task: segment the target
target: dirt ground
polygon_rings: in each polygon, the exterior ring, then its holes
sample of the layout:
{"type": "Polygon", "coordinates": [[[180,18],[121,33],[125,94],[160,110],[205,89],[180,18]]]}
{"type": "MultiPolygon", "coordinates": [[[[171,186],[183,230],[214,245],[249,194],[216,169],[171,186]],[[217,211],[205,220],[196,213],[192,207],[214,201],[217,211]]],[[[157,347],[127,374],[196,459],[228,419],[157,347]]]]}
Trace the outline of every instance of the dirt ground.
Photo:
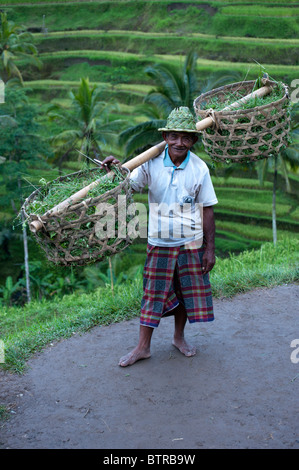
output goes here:
{"type": "Polygon", "coordinates": [[[228,299],[215,300],[215,321],[207,324],[186,325],[186,338],[198,348],[198,354],[191,358],[184,357],[172,346],[173,318],[164,318],[154,334],[152,344],[152,357],[125,368],[118,367],[118,359],[136,345],[139,327],[138,318],[106,327],[96,327],[87,333],[54,343],[29,361],[29,370],[22,376],[1,372],[0,403],[10,405],[10,419],[0,424],[0,449],[183,449],[264,449],[299,449],[299,361],[299,350],[291,346],[292,341],[299,338],[299,285],[284,285],[271,289],[260,289],[228,299]]]}

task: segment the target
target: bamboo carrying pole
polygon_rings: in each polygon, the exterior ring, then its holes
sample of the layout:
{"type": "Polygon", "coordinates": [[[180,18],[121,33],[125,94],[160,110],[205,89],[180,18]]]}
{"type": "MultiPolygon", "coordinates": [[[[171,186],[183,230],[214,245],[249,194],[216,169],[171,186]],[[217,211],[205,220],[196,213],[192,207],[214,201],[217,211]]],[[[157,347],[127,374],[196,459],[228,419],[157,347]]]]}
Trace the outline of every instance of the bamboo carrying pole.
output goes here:
{"type": "MultiPolygon", "coordinates": [[[[72,204],[76,203],[85,198],[89,191],[100,183],[104,179],[112,179],[115,175],[112,170],[105,175],[83,188],[42,215],[42,217],[50,217],[54,215],[57,215],[63,211],[67,207],[72,204]]],[[[153,158],[161,153],[165,147],[166,143],[163,141],[140,154],[135,157],[129,161],[122,165],[124,167],[131,171],[139,166],[143,163],[153,158]]],[[[38,232],[42,227],[44,223],[40,220],[34,220],[29,223],[29,229],[34,233],[38,232]]]]}
{"type": "MultiPolygon", "coordinates": [[[[42,217],[50,217],[59,214],[67,207],[85,198],[90,189],[91,189],[98,185],[105,177],[110,179],[114,177],[114,172],[111,171],[104,176],[93,182],[89,185],[83,188],[73,195],[50,210],[45,213],[42,217]]],[[[166,145],[166,141],[163,141],[140,154],[124,164],[122,166],[131,171],[144,163],[157,156],[163,151],[166,145]]],[[[226,107],[221,111],[228,111],[233,109],[252,98],[265,96],[273,91],[271,86],[264,86],[226,107]]],[[[201,131],[213,125],[214,121],[211,116],[204,119],[196,123],[196,130],[201,131]]],[[[30,229],[34,234],[42,228],[43,224],[41,220],[34,220],[28,224],[30,229]]]]}

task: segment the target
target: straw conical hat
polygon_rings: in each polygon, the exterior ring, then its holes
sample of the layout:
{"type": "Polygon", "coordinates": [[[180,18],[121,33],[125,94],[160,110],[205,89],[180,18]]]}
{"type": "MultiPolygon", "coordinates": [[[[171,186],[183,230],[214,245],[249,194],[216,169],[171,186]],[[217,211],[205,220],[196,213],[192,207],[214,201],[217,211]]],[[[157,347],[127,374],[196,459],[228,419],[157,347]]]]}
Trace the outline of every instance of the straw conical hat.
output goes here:
{"type": "Polygon", "coordinates": [[[193,116],[188,107],[180,107],[175,109],[169,114],[166,125],[164,128],[157,129],[160,131],[167,131],[190,132],[198,132],[196,128],[196,122],[193,116]]]}

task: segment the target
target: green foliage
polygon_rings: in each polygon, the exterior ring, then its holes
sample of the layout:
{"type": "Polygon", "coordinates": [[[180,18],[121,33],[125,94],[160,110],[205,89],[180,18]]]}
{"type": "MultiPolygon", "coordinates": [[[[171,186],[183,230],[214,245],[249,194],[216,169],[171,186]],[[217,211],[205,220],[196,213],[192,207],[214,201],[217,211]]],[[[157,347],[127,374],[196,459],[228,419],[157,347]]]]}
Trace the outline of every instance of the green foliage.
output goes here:
{"type": "Polygon", "coordinates": [[[25,31],[23,26],[18,25],[7,19],[7,15],[5,12],[1,12],[0,17],[1,24],[0,25],[0,74],[3,80],[6,82],[12,77],[17,77],[21,82],[23,81],[21,73],[15,62],[17,59],[26,58],[34,64],[40,66],[41,64],[37,57],[37,50],[35,46],[32,42],[33,38],[31,34],[25,31]]]}
{"type": "MultiPolygon", "coordinates": [[[[158,64],[151,66],[145,68],[145,73],[155,82],[155,88],[148,93],[144,99],[144,105],[137,108],[138,112],[141,112],[150,119],[125,130],[120,134],[119,141],[120,145],[124,146],[126,156],[139,152],[146,148],[149,144],[158,143],[161,139],[161,135],[157,131],[158,127],[163,127],[168,115],[175,107],[186,106],[193,112],[193,103],[194,97],[198,92],[199,85],[196,74],[197,55],[193,50],[186,55],[183,65],[178,67],[167,64],[158,64]]],[[[219,78],[218,74],[214,74],[210,79],[206,87],[212,87],[228,81],[232,78],[232,75],[219,78]]]]}
{"type": "Polygon", "coordinates": [[[214,17],[212,28],[212,33],[224,36],[231,30],[235,36],[244,37],[244,36],[264,38],[294,38],[298,37],[298,25],[296,18],[274,17],[269,22],[269,18],[254,16],[223,15],[219,14],[214,17]]]}
{"type": "Polygon", "coordinates": [[[187,106],[192,109],[192,97],[197,89],[197,83],[195,71],[197,57],[194,52],[190,52],[185,59],[183,67],[178,68],[167,64],[158,64],[151,66],[145,68],[145,73],[156,83],[156,88],[148,93],[144,100],[144,105],[138,109],[150,118],[150,120],[129,128],[124,131],[120,134],[119,141],[120,145],[125,146],[125,152],[126,156],[138,151],[142,151],[150,144],[156,143],[161,140],[161,136],[157,129],[163,126],[168,115],[174,107],[187,106]]]}
{"type": "MultiPolygon", "coordinates": [[[[5,284],[3,287],[0,287],[0,294],[2,294],[3,304],[7,307],[11,305],[12,305],[12,297],[15,292],[19,289],[22,284],[22,281],[20,280],[13,284],[13,280],[11,276],[7,276],[5,284]]],[[[1,302],[1,297],[0,300],[1,302]]]]}
{"type": "Polygon", "coordinates": [[[33,28],[42,28],[42,13],[46,18],[46,26],[49,31],[55,31],[89,29],[120,30],[166,32],[175,32],[185,35],[192,33],[205,33],[224,35],[229,31],[231,35],[237,36],[272,37],[288,38],[297,37],[298,33],[298,25],[294,16],[285,16],[290,10],[295,13],[297,11],[295,5],[293,9],[288,8],[288,4],[284,5],[280,3],[279,7],[255,5],[250,1],[245,5],[240,2],[234,2],[234,6],[228,7],[226,2],[207,2],[200,4],[189,2],[154,1],[148,2],[136,0],[132,1],[73,2],[68,4],[62,3],[36,5],[32,3],[28,5],[17,5],[9,10],[12,20],[19,23],[26,21],[27,25],[33,28]],[[266,7],[269,11],[268,18],[264,16],[266,7]],[[250,14],[245,14],[248,5],[250,14]],[[243,13],[234,13],[234,11],[242,11],[243,13]]]}
{"type": "MultiPolygon", "coordinates": [[[[298,65],[298,41],[294,39],[294,45],[289,40],[278,44],[276,40],[251,39],[246,41],[242,38],[223,37],[217,37],[210,35],[194,35],[183,36],[173,33],[166,34],[149,32],[145,33],[138,32],[132,33],[127,31],[106,33],[101,31],[79,31],[75,36],[72,32],[52,33],[48,35],[38,35],[36,40],[40,53],[45,53],[63,49],[67,51],[76,50],[94,50],[109,51],[113,50],[150,56],[156,54],[180,54],[184,51],[195,50],[200,58],[216,60],[226,60],[251,63],[253,57],[259,57],[259,62],[273,64],[298,65]]],[[[97,80],[91,73],[105,75],[105,66],[98,64],[91,66],[86,62],[83,70],[82,64],[76,64],[61,74],[61,78],[67,77],[66,72],[71,78],[71,73],[82,76],[88,76],[92,80],[97,80]]],[[[113,68],[112,81],[122,82],[131,81],[130,69],[124,65],[113,68]]]]}
{"type": "Polygon", "coordinates": [[[4,421],[8,419],[9,417],[9,407],[8,407],[4,405],[0,405],[0,421],[4,421]]]}
{"type": "Polygon", "coordinates": [[[291,3],[286,1],[284,6],[273,6],[272,1],[270,5],[263,5],[259,4],[251,5],[248,4],[244,5],[236,4],[232,6],[226,6],[221,8],[220,12],[225,15],[244,16],[253,16],[270,17],[271,19],[274,17],[280,17],[287,16],[285,17],[299,16],[298,13],[299,13],[298,8],[294,7],[288,7],[287,3],[291,3]]]}
{"type": "MultiPolygon", "coordinates": [[[[19,61],[19,66],[22,71],[25,80],[50,79],[73,81],[78,81],[80,78],[79,73],[75,66],[81,63],[89,64],[84,66],[87,76],[92,77],[93,81],[100,82],[110,83],[111,73],[115,75],[118,70],[126,70],[125,78],[125,82],[128,83],[128,77],[131,84],[151,84],[150,79],[144,73],[144,67],[148,65],[157,64],[169,64],[178,67],[182,67],[182,59],[180,55],[175,55],[170,52],[161,56],[147,56],[125,52],[107,51],[90,51],[82,50],[76,51],[72,50],[70,51],[60,51],[49,53],[41,54],[44,65],[39,74],[36,71],[27,61],[19,61]]],[[[233,72],[249,79],[255,78],[258,66],[252,63],[252,55],[250,54],[250,63],[236,61],[238,56],[234,56],[230,58],[222,55],[218,60],[213,58],[209,59],[201,58],[197,62],[197,66],[196,71],[198,80],[203,80],[216,73],[220,75],[227,75],[233,72]]],[[[267,60],[267,69],[270,75],[279,80],[290,82],[298,77],[298,66],[293,65],[295,61],[292,61],[292,65],[269,64],[267,60]]],[[[226,51],[225,46],[222,51],[226,51]]],[[[259,59],[259,54],[255,56],[259,59]]],[[[184,50],[181,54],[185,54],[184,50]]]]}
{"type": "Polygon", "coordinates": [[[66,108],[57,104],[50,107],[48,111],[49,118],[56,121],[60,125],[63,130],[52,137],[52,143],[55,149],[55,157],[54,161],[58,161],[60,167],[66,158],[74,157],[74,153],[81,152],[78,160],[82,160],[81,153],[94,158],[102,154],[101,145],[115,137],[115,131],[119,129],[124,123],[119,120],[111,120],[110,115],[113,105],[105,102],[103,90],[95,85],[91,86],[89,80],[82,78],[78,90],[69,94],[71,101],[71,108],[66,108]]]}
{"type": "Polygon", "coordinates": [[[5,188],[5,193],[0,198],[1,204],[5,206],[12,206],[17,211],[20,205],[21,199],[29,189],[24,187],[24,180],[29,174],[31,168],[48,168],[45,158],[50,155],[50,147],[39,137],[38,111],[37,107],[29,102],[23,89],[12,87],[7,87],[6,92],[6,102],[0,106],[0,115],[9,115],[14,121],[8,126],[0,126],[0,153],[5,159],[4,163],[0,165],[0,174],[1,178],[0,182],[5,188]]]}

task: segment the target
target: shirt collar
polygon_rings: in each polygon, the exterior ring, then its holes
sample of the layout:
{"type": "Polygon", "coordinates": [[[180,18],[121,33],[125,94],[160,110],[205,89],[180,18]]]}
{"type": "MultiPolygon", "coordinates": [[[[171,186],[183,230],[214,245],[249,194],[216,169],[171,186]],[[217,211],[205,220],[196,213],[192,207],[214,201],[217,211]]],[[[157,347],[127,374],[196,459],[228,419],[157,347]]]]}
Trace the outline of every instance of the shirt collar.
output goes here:
{"type": "Polygon", "coordinates": [[[165,168],[166,167],[172,167],[176,169],[184,169],[186,166],[190,158],[190,149],[188,152],[186,157],[179,167],[176,167],[176,166],[172,161],[169,155],[168,150],[168,145],[166,145],[165,150],[164,160],[163,160],[165,168]]]}

